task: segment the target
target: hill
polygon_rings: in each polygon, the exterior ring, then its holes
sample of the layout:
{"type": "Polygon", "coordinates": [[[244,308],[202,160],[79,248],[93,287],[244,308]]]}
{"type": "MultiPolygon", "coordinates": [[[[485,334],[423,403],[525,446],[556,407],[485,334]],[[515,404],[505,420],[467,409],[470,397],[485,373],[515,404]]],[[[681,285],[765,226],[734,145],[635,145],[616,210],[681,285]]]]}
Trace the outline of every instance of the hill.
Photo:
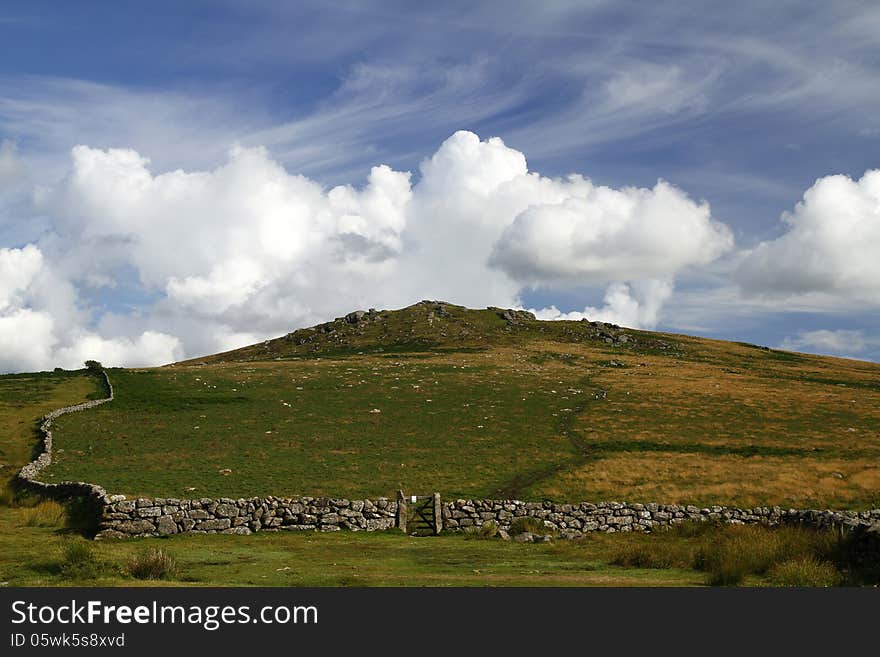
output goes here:
{"type": "Polygon", "coordinates": [[[434,353],[475,351],[506,346],[522,346],[537,339],[568,343],[587,343],[635,346],[635,338],[638,334],[639,352],[671,350],[674,346],[674,337],[654,333],[631,331],[612,324],[597,322],[550,322],[536,320],[533,314],[526,311],[490,307],[483,310],[470,309],[441,301],[426,301],[398,310],[358,310],[326,323],[292,332],[280,338],[212,356],[184,361],[182,365],[266,360],[313,356],[340,356],[372,354],[426,352],[434,353]]]}
{"type": "Polygon", "coordinates": [[[781,352],[753,345],[634,330],[593,322],[543,322],[524,312],[494,308],[473,310],[442,302],[425,301],[397,311],[361,311],[263,343],[162,368],[110,371],[117,399],[104,407],[59,419],[55,426],[56,462],[48,471],[49,480],[78,479],[96,482],[115,493],[177,497],[275,495],[388,496],[398,488],[415,493],[571,501],[607,499],[685,503],[859,508],[880,507],[880,364],[781,352]]]}

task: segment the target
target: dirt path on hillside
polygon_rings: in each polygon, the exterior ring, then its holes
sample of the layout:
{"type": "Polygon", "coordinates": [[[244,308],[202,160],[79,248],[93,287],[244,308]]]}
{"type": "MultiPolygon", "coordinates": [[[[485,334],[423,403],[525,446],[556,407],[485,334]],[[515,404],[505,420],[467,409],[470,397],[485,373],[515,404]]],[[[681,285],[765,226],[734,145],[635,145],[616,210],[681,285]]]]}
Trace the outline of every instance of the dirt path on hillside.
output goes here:
{"type": "MultiPolygon", "coordinates": [[[[516,475],[496,490],[505,499],[520,499],[526,491],[541,482],[550,479],[566,470],[581,467],[591,460],[599,458],[600,454],[590,448],[589,443],[574,425],[580,414],[586,410],[590,400],[578,404],[569,412],[561,413],[555,428],[556,433],[566,437],[574,450],[572,457],[563,462],[526,471],[516,475]]],[[[603,400],[606,391],[602,389],[601,393],[603,400]]]]}

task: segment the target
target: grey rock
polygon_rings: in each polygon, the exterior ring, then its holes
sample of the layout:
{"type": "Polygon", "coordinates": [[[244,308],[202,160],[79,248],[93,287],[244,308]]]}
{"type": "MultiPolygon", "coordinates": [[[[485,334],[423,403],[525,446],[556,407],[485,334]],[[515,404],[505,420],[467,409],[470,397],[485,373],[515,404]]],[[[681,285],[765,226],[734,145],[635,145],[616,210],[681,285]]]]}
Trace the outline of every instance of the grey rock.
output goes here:
{"type": "Polygon", "coordinates": [[[162,516],[157,520],[156,529],[160,535],[169,535],[178,533],[179,530],[177,525],[170,516],[162,516]]]}
{"type": "Polygon", "coordinates": [[[244,526],[240,526],[221,531],[220,533],[225,534],[245,535],[249,535],[253,532],[248,527],[244,526]]]}
{"type": "Polygon", "coordinates": [[[101,517],[102,521],[117,520],[127,520],[131,518],[130,514],[122,513],[104,512],[101,517]]]}
{"type": "Polygon", "coordinates": [[[155,529],[155,527],[151,521],[144,519],[139,520],[134,520],[126,521],[116,524],[115,526],[118,531],[128,534],[133,534],[152,533],[155,529]]]}
{"type": "Polygon", "coordinates": [[[222,518],[226,518],[235,517],[239,515],[239,511],[238,507],[234,504],[226,502],[224,503],[218,504],[216,510],[214,511],[215,515],[222,518]]]}
{"type": "Polygon", "coordinates": [[[224,530],[230,528],[232,522],[227,518],[221,519],[205,520],[196,524],[195,529],[203,531],[218,530],[224,530]]]}
{"type": "Polygon", "coordinates": [[[106,529],[101,531],[95,536],[95,540],[114,539],[121,539],[128,538],[128,535],[122,532],[116,530],[110,529],[106,529]]]}

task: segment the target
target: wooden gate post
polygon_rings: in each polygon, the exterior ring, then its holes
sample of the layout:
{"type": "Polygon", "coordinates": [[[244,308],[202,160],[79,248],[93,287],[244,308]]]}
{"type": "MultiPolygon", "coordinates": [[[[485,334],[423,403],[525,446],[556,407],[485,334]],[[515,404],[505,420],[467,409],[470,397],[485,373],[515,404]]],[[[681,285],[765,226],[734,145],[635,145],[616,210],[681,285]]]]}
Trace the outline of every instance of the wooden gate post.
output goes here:
{"type": "Polygon", "coordinates": [[[403,490],[402,489],[397,491],[397,528],[406,534],[407,528],[407,505],[403,490]]]}
{"type": "Polygon", "coordinates": [[[443,526],[442,507],[440,493],[436,491],[433,495],[433,505],[434,527],[434,532],[437,536],[442,530],[443,526]]]}

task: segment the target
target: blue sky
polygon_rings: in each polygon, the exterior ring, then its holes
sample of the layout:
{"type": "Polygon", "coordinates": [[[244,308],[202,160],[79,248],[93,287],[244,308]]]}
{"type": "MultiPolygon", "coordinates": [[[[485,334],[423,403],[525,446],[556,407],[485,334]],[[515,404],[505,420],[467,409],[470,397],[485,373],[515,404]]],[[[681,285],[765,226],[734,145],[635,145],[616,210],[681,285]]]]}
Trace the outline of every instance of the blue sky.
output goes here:
{"type": "Polygon", "coordinates": [[[40,368],[94,356],[127,364],[151,363],[225,348],[340,315],[353,305],[394,306],[441,294],[468,305],[521,305],[551,317],[570,312],[655,328],[880,360],[880,268],[880,192],[871,171],[880,166],[880,9],[870,2],[808,3],[449,2],[424,7],[392,2],[5,2],[0,9],[0,355],[0,370],[40,368]]]}

